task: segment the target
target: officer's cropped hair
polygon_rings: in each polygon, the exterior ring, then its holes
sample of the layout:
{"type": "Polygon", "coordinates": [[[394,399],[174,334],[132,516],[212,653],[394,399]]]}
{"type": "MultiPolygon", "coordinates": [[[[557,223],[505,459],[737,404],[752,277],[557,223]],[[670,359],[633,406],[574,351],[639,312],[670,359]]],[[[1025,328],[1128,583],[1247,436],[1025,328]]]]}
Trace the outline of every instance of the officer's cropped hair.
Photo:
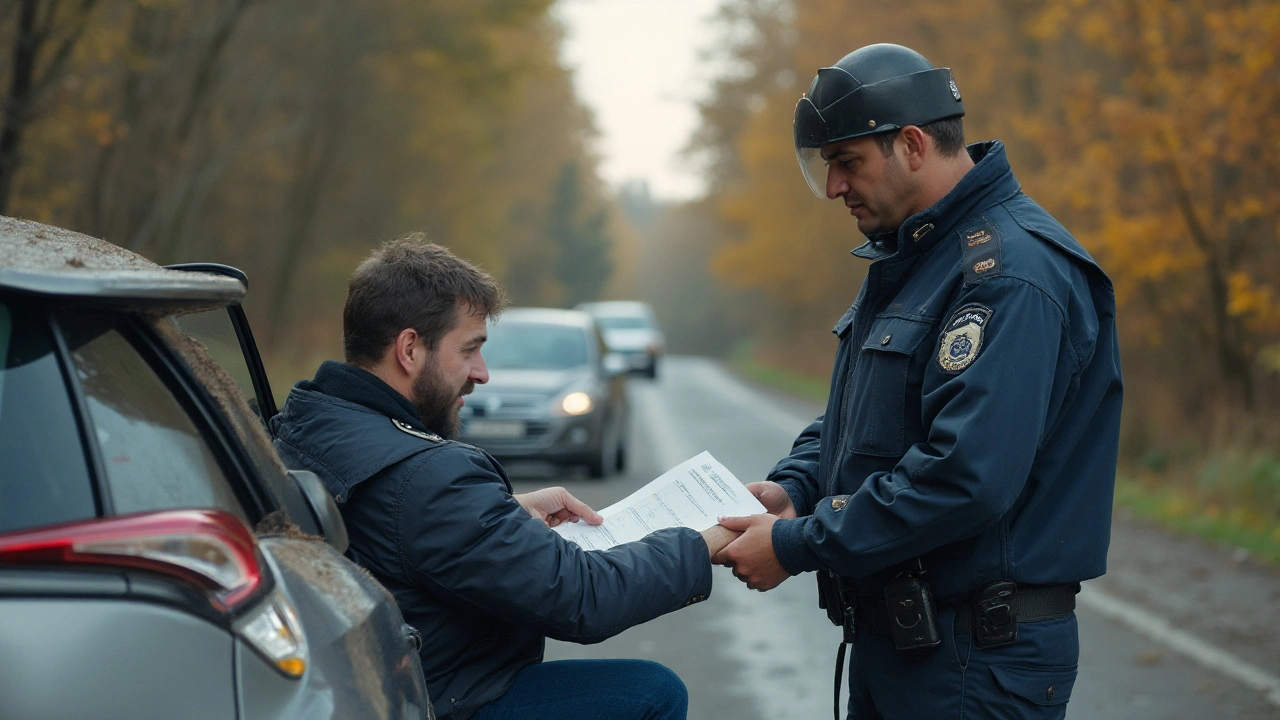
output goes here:
{"type": "Polygon", "coordinates": [[[490,275],[441,246],[428,241],[425,233],[412,233],[385,243],[357,268],[350,282],[343,315],[343,340],[345,361],[359,365],[375,365],[402,330],[412,328],[422,337],[429,349],[434,349],[443,336],[455,327],[459,319],[458,308],[492,318],[506,306],[505,292],[490,275]]]}
{"type": "MultiPolygon", "coordinates": [[[[958,117],[935,121],[918,127],[933,139],[940,155],[948,158],[953,157],[965,149],[963,122],[962,118],[958,117]]],[[[893,144],[898,135],[898,131],[875,135],[874,137],[883,155],[887,157],[892,153],[893,144]]]]}

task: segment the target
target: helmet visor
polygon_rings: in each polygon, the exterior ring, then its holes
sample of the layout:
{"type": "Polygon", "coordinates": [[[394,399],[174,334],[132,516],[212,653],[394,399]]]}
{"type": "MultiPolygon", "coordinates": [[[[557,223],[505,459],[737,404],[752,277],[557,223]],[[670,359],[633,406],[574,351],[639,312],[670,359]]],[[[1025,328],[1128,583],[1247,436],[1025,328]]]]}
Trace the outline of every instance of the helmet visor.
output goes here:
{"type": "Polygon", "coordinates": [[[826,199],[826,185],[828,165],[827,161],[822,157],[820,148],[806,147],[795,147],[798,162],[806,182],[816,197],[820,199],[826,199]]]}
{"type": "Polygon", "coordinates": [[[829,132],[826,121],[808,96],[803,96],[798,100],[793,117],[793,135],[794,147],[801,170],[809,187],[819,199],[825,199],[825,189],[827,170],[827,165],[820,152],[821,146],[826,143],[829,132]]]}

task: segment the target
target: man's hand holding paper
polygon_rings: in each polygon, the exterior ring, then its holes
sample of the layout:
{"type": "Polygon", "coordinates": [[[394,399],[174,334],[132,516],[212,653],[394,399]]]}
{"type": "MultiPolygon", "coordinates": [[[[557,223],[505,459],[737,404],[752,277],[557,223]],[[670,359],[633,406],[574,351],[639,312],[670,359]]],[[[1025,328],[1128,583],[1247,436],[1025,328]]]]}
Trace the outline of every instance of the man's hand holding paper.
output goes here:
{"type": "Polygon", "coordinates": [[[602,550],[622,543],[635,541],[657,530],[670,527],[689,527],[702,533],[713,556],[732,538],[716,524],[719,517],[763,513],[765,509],[752,493],[747,490],[730,471],[706,452],[673,468],[623,500],[599,511],[604,520],[603,524],[561,523],[554,530],[587,550],[602,550]]]}

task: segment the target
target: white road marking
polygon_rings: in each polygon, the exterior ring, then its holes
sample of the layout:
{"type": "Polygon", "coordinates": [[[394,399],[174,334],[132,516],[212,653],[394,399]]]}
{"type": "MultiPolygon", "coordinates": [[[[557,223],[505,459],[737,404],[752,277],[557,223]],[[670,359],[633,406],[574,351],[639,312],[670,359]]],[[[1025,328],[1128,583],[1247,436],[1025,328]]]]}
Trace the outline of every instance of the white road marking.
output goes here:
{"type": "MultiPolygon", "coordinates": [[[[1078,598],[1082,605],[1104,616],[1115,620],[1209,669],[1265,694],[1270,703],[1280,707],[1280,676],[1268,672],[1208,642],[1175,628],[1170,621],[1154,613],[1086,584],[1078,598]]],[[[800,418],[774,405],[758,392],[710,363],[690,363],[689,368],[703,385],[710,387],[753,416],[793,437],[812,420],[800,418]]]]}
{"type": "Polygon", "coordinates": [[[1168,620],[1138,606],[1115,597],[1085,583],[1078,597],[1079,603],[1108,618],[1112,619],[1192,660],[1209,669],[1233,679],[1250,688],[1265,693],[1267,701],[1280,707],[1280,678],[1212,644],[1173,627],[1168,620]]]}
{"type": "Polygon", "coordinates": [[[677,431],[678,424],[675,415],[668,404],[662,401],[658,389],[650,387],[632,387],[631,402],[641,407],[634,415],[645,419],[644,431],[650,434],[658,465],[665,470],[681,463],[701,451],[694,450],[687,436],[677,431]]]}

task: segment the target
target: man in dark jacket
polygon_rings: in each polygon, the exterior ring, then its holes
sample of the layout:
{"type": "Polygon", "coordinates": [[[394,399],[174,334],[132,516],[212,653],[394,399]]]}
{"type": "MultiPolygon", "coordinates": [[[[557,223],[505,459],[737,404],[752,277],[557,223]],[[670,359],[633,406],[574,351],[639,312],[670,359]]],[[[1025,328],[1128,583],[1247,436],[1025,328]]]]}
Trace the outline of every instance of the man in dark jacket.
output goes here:
{"type": "Polygon", "coordinates": [[[488,320],[502,310],[504,294],[491,277],[418,234],[386,244],[355,271],[344,311],[344,363],[324,362],[312,380],[296,384],[273,425],[277,449],[288,466],[317,472],[340,505],[350,538],[349,555],[391,590],[408,623],[420,630],[422,665],[437,715],[450,718],[684,718],[687,705],[686,687],[669,669],[646,660],[542,661],[545,636],[583,643],[596,642],[665,613],[706,599],[711,589],[710,556],[732,536],[721,527],[700,533],[684,528],[667,529],[605,552],[587,552],[547,528],[566,521],[601,522],[597,514],[560,487],[515,496],[503,468],[483,450],[456,441],[462,397],[489,377],[481,352],[488,320]]]}
{"type": "Polygon", "coordinates": [[[961,95],[950,73],[900,45],[871,45],[822,70],[797,105],[794,122],[796,152],[814,193],[843,202],[869,241],[853,253],[872,262],[860,294],[834,328],[839,341],[827,412],[805,430],[766,481],[749,486],[772,514],[721,521],[744,534],[717,557],[753,588],[767,590],[799,572],[816,571],[825,608],[852,647],[848,717],[881,719],[941,717],[1062,718],[1075,680],[1079,650],[1074,601],[1080,582],[1105,572],[1122,397],[1113,289],[1107,277],[1070,233],[1021,191],[998,140],[964,147],[961,95]]]}

